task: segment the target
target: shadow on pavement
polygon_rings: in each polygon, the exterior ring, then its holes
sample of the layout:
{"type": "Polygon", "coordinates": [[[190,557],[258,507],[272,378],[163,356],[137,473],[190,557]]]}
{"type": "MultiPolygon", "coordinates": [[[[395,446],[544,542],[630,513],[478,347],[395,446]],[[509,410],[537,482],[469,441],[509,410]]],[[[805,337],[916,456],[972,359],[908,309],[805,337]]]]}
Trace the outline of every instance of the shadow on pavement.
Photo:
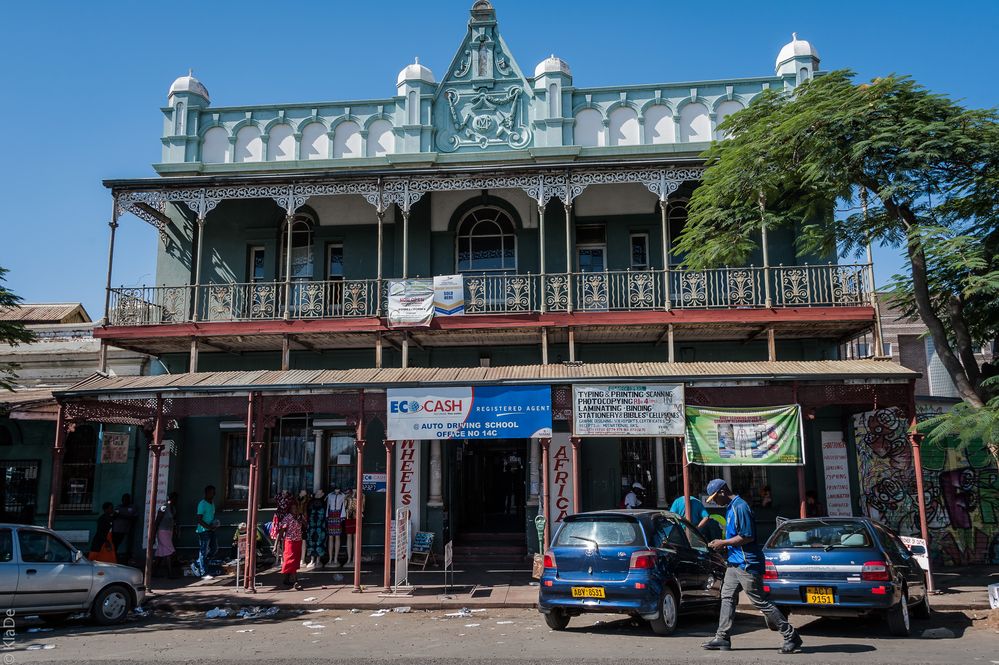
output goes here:
{"type": "Polygon", "coordinates": [[[824,618],[797,614],[792,616],[791,621],[806,637],[810,635],[826,637],[850,637],[860,639],[880,638],[889,639],[910,639],[922,637],[928,639],[954,639],[962,637],[965,631],[972,626],[972,622],[962,611],[934,611],[929,620],[912,620],[912,635],[908,638],[894,638],[889,634],[887,624],[883,619],[875,618],[864,619],[824,618]]]}

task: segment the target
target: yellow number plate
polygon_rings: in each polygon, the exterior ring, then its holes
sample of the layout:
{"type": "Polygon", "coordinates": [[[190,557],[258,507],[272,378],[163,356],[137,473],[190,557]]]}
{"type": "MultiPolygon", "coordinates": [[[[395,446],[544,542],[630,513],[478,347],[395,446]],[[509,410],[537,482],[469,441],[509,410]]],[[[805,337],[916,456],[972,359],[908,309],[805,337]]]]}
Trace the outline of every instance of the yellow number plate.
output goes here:
{"type": "Polygon", "coordinates": [[[814,604],[829,605],[834,604],[834,600],[833,589],[829,587],[806,587],[806,602],[810,604],[814,604]]]}
{"type": "Polygon", "coordinates": [[[605,590],[601,587],[571,587],[571,594],[573,598],[594,598],[605,599],[605,590]]]}

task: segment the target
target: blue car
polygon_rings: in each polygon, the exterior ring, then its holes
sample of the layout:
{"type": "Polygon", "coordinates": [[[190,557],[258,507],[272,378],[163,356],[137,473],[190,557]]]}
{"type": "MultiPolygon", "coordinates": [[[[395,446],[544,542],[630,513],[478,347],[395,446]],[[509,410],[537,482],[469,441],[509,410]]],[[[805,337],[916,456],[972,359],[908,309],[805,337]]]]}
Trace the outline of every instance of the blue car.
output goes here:
{"type": "Polygon", "coordinates": [[[718,610],[725,565],[720,555],[710,552],[704,539],[695,527],[678,515],[658,510],[621,510],[581,513],[567,517],[555,534],[550,549],[544,554],[544,569],[540,584],[539,609],[552,630],[564,630],[572,617],[585,613],[619,613],[647,619],[656,634],[668,635],[675,629],[679,613],[687,611],[718,610]]]}
{"type": "Polygon", "coordinates": [[[864,518],[811,518],[786,521],[777,527],[765,545],[766,568],[764,583],[772,601],[786,613],[797,612],[813,615],[844,617],[874,615],[886,618],[890,634],[897,636],[909,636],[911,628],[910,617],[928,618],[930,613],[925,573],[913,555],[926,553],[921,547],[916,551],[908,549],[890,529],[874,521],[864,518]]]}

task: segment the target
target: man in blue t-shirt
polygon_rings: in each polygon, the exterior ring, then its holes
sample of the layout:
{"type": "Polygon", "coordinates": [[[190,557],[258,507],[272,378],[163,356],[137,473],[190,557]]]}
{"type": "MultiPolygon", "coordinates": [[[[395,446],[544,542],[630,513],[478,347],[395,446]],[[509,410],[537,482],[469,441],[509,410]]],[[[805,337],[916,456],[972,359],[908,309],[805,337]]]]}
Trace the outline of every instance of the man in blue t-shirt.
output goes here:
{"type": "Polygon", "coordinates": [[[714,638],[701,646],[709,650],[729,650],[731,646],[730,634],[737,605],[739,590],[743,589],[755,607],[765,615],[768,625],[776,627],[785,640],[779,652],[787,654],[799,651],[802,644],[800,636],[783,615],[769,600],[763,588],[763,577],[765,566],[762,547],[757,538],[753,513],[747,502],[733,493],[723,479],[713,479],[707,486],[708,502],[728,507],[726,518],[727,523],[725,539],[711,540],[709,547],[715,550],[727,550],[727,568],[721,591],[721,605],[718,629],[714,638]]]}
{"type": "MultiPolygon", "coordinates": [[[[711,518],[703,503],[697,498],[691,495],[690,500],[690,509],[691,507],[690,521],[696,525],[699,530],[703,530],[705,526],[711,518]]],[[[685,513],[686,509],[685,498],[682,494],[674,500],[669,509],[669,512],[686,517],[685,513]]]]}

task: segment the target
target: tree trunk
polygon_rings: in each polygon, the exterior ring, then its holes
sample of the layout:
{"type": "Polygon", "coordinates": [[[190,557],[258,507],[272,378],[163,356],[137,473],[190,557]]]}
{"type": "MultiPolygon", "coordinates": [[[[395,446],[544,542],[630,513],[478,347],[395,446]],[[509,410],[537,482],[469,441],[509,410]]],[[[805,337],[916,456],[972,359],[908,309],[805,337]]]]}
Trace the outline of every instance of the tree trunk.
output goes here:
{"type": "Polygon", "coordinates": [[[971,384],[977,391],[980,387],[981,377],[977,359],[975,358],[972,340],[964,320],[963,303],[960,295],[952,295],[948,301],[951,326],[955,334],[956,343],[961,362],[971,384]]]}

